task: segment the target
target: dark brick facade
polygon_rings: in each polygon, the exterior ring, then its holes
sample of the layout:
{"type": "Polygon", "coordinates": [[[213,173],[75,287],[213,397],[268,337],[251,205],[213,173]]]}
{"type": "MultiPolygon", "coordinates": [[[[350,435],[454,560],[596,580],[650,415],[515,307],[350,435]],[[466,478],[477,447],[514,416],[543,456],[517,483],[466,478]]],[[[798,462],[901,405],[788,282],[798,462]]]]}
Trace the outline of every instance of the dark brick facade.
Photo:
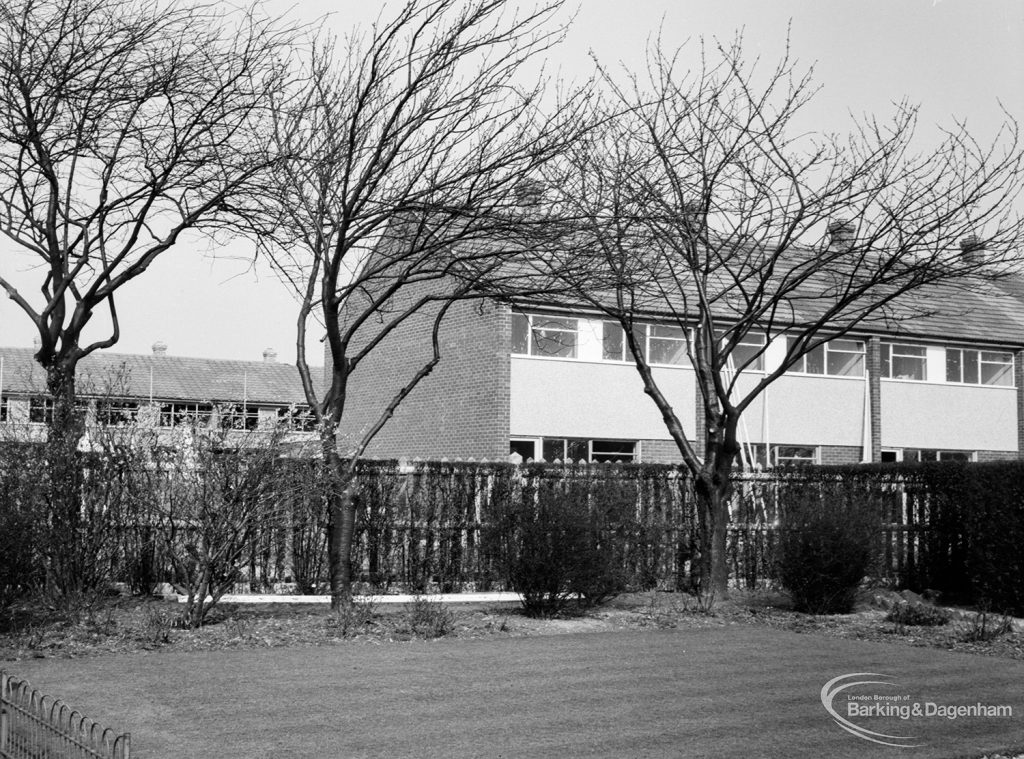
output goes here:
{"type": "MultiPolygon", "coordinates": [[[[368,458],[400,458],[505,459],[508,454],[510,402],[510,319],[508,307],[489,301],[475,300],[455,302],[444,317],[440,334],[441,360],[434,369],[405,399],[365,452],[368,458]]],[[[374,423],[395,393],[430,359],[433,320],[435,307],[407,320],[384,339],[352,374],[340,436],[342,453],[350,450],[360,435],[374,423]]],[[[379,324],[369,324],[367,330],[379,329],[379,324]]],[[[410,290],[406,302],[416,295],[410,290]]]]}
{"type": "Polygon", "coordinates": [[[1016,390],[1017,423],[1018,447],[1016,458],[1024,458],[1024,350],[1020,350],[1015,353],[1015,365],[1014,370],[1016,390]]]}
{"type": "Polygon", "coordinates": [[[859,463],[862,461],[863,449],[859,446],[819,446],[819,463],[823,465],[842,465],[859,463]]]}
{"type": "Polygon", "coordinates": [[[870,408],[869,412],[871,455],[871,462],[881,462],[881,421],[882,417],[881,398],[881,358],[880,341],[878,337],[869,337],[866,342],[866,350],[867,376],[869,387],[870,408]]]}

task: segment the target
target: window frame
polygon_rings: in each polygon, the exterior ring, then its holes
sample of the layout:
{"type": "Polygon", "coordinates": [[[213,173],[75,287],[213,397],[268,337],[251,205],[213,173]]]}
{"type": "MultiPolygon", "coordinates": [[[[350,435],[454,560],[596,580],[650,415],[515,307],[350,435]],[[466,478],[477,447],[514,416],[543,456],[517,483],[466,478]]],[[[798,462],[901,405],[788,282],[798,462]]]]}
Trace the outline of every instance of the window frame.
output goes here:
{"type": "Polygon", "coordinates": [[[158,404],[157,427],[171,429],[192,423],[200,427],[209,427],[216,411],[213,404],[191,401],[165,401],[158,404]]]}
{"type": "Polygon", "coordinates": [[[96,425],[108,427],[129,427],[137,423],[142,410],[142,404],[137,401],[113,399],[97,402],[95,414],[96,425]]]}
{"type": "Polygon", "coordinates": [[[806,445],[795,445],[773,444],[771,447],[771,463],[773,467],[798,466],[815,466],[820,464],[820,446],[806,445]],[[792,454],[780,457],[779,453],[781,449],[792,450],[806,449],[812,452],[811,456],[798,456],[792,454]]]}
{"type": "Polygon", "coordinates": [[[510,355],[561,360],[579,360],[580,333],[579,318],[571,316],[561,316],[516,312],[512,312],[512,334],[510,355]],[[537,352],[537,345],[538,341],[536,336],[538,331],[557,332],[572,334],[574,338],[571,347],[571,355],[561,355],[542,352],[537,352]],[[517,350],[516,339],[516,321],[526,319],[526,353],[517,350]],[[557,327],[534,327],[534,321],[537,317],[552,320],[559,320],[573,323],[573,329],[565,329],[557,327]]]}
{"type": "MultiPolygon", "coordinates": [[[[726,361],[723,370],[736,373],[749,372],[765,372],[765,355],[768,345],[767,336],[761,333],[747,331],[737,342],[726,357],[726,361]],[[756,352],[756,357],[752,363],[746,364],[746,359],[738,360],[738,356],[749,355],[756,352]],[[755,349],[750,352],[746,349],[755,349]]],[[[724,332],[718,336],[719,349],[723,351],[726,338],[724,332]]]]}
{"type": "Polygon", "coordinates": [[[7,424],[10,420],[10,398],[6,395],[0,395],[0,424],[7,424]]]}
{"type": "Polygon", "coordinates": [[[880,344],[880,378],[900,381],[929,382],[928,369],[927,346],[913,343],[899,343],[883,341],[880,344]],[[894,358],[919,360],[922,368],[922,377],[902,376],[893,376],[893,368],[894,358]],[[921,355],[905,353],[895,354],[894,349],[904,349],[921,350],[921,355]]]}
{"type": "Polygon", "coordinates": [[[220,429],[226,431],[251,432],[259,429],[259,407],[246,403],[234,403],[230,404],[218,404],[217,409],[217,422],[220,429]]]}
{"type": "MultiPolygon", "coordinates": [[[[843,337],[824,342],[802,356],[791,366],[787,369],[787,373],[800,374],[808,376],[831,377],[863,379],[866,375],[867,341],[858,339],[843,337]],[[831,372],[829,359],[831,355],[859,356],[859,374],[843,374],[831,372]],[[822,372],[806,370],[808,357],[820,349],[822,372]],[[860,345],[860,351],[843,350],[830,347],[834,342],[856,343],[860,345]]],[[[787,337],[787,351],[791,342],[798,338],[787,337]]]]}
{"type": "Polygon", "coordinates": [[[1012,388],[1016,387],[1015,376],[1015,369],[1016,357],[1012,351],[996,350],[986,350],[982,348],[974,348],[954,346],[946,346],[944,350],[945,354],[945,382],[952,384],[986,387],[995,387],[1012,388]],[[1002,367],[1004,371],[999,376],[1005,376],[1009,382],[1005,383],[984,381],[984,369],[985,365],[1002,367]],[[965,379],[969,362],[965,358],[973,354],[973,363],[977,376],[976,380],[965,379]],[[955,354],[959,356],[958,362],[959,378],[951,378],[950,357],[955,354]],[[1008,357],[1008,362],[1002,362],[984,359],[986,355],[991,356],[998,355],[1008,357]]]}

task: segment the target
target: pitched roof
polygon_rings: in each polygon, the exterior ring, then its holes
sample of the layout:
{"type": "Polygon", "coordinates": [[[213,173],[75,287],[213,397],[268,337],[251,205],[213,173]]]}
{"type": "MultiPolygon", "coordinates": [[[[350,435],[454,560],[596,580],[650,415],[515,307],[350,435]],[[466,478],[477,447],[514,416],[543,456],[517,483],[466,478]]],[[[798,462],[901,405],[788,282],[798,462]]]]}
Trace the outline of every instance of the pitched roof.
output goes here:
{"type": "MultiPolygon", "coordinates": [[[[1024,275],[1011,274],[997,279],[986,279],[976,276],[921,285],[865,318],[855,332],[925,339],[939,339],[1008,346],[1024,346],[1024,275]]],[[[747,313],[745,299],[761,285],[768,289],[789,271],[812,263],[813,251],[790,250],[787,257],[778,260],[771,278],[760,281],[761,273],[756,265],[727,273],[710,269],[703,290],[711,299],[713,312],[724,324],[747,313]]],[[[831,291],[844,286],[850,273],[821,268],[780,300],[774,329],[781,332],[789,326],[813,323],[832,299],[831,291]]],[[[684,281],[670,281],[666,287],[637,282],[626,288],[636,318],[694,318],[699,315],[692,305],[699,302],[696,288],[684,281]]],[[[525,305],[558,307],[576,310],[594,310],[581,298],[552,293],[552,296],[513,297],[512,301],[525,305]]],[[[613,287],[590,293],[593,300],[615,308],[616,293],[613,287]]],[[[877,294],[864,301],[869,303],[877,294]]]]}
{"type": "MultiPolygon", "coordinates": [[[[83,359],[79,366],[77,378],[79,394],[133,398],[219,402],[231,401],[280,405],[302,404],[306,402],[297,368],[287,364],[233,360],[96,352],[83,359]]],[[[0,357],[3,361],[2,391],[22,394],[45,393],[45,373],[33,357],[34,349],[0,347],[0,357]]],[[[311,368],[315,383],[320,386],[322,369],[311,368]]]]}

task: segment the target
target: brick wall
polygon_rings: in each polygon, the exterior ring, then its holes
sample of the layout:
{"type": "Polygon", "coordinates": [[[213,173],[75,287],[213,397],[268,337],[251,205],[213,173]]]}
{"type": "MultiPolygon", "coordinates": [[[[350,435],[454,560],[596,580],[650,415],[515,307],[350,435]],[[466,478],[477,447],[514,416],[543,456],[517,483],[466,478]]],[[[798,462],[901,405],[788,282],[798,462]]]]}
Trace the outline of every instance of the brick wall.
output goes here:
{"type": "Polygon", "coordinates": [[[1024,458],[1024,350],[1015,352],[1015,364],[1014,368],[1016,391],[1017,421],[1018,449],[1016,455],[1017,458],[1024,458]]]}
{"type": "MultiPolygon", "coordinates": [[[[508,307],[489,301],[457,301],[444,317],[440,334],[441,361],[404,400],[365,452],[369,458],[405,458],[500,459],[508,456],[510,393],[510,361],[508,349],[511,325],[508,307]]],[[[406,321],[384,339],[350,375],[346,409],[340,432],[342,453],[348,452],[377,419],[396,392],[409,381],[431,356],[431,331],[438,306],[434,305],[406,321]]],[[[428,289],[443,286],[436,282],[408,288],[401,298],[388,306],[387,313],[392,314],[428,289]]],[[[380,321],[372,319],[361,331],[360,345],[382,327],[380,321]]],[[[325,364],[331,366],[329,352],[325,364]]]]}
{"type": "Polygon", "coordinates": [[[643,463],[682,463],[682,456],[675,442],[671,440],[645,440],[640,441],[641,459],[643,463]]]}
{"type": "Polygon", "coordinates": [[[1001,461],[1009,461],[1018,459],[1020,456],[1019,452],[1009,451],[976,451],[976,459],[978,462],[1001,461]]]}
{"type": "Polygon", "coordinates": [[[861,463],[863,451],[861,447],[857,446],[820,446],[819,450],[820,456],[820,464],[825,465],[840,465],[861,463]]]}
{"type": "Polygon", "coordinates": [[[880,341],[878,337],[869,337],[866,342],[866,351],[867,375],[869,386],[870,408],[870,424],[871,462],[881,462],[881,417],[882,413],[881,402],[881,358],[880,341]]]}

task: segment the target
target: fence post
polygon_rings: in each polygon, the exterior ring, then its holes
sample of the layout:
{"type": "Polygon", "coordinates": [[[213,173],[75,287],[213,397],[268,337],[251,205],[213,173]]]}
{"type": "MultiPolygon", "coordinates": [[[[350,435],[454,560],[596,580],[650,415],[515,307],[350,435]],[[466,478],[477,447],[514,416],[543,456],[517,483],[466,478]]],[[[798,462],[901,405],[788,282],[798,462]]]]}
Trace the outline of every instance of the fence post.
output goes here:
{"type": "Polygon", "coordinates": [[[8,713],[5,705],[8,700],[9,676],[4,672],[0,671],[0,755],[6,756],[9,741],[8,738],[9,727],[8,720],[8,713]]]}

